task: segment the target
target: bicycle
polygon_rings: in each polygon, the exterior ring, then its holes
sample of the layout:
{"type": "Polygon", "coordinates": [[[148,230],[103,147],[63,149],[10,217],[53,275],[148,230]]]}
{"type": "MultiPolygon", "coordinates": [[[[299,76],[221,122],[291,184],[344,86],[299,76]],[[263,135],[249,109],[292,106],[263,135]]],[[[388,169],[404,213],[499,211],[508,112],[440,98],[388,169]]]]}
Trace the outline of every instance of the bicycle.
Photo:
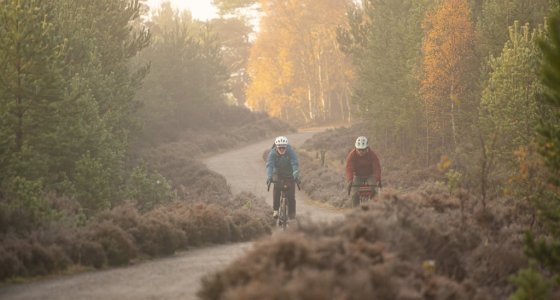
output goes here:
{"type": "Polygon", "coordinates": [[[287,203],[288,199],[287,194],[288,190],[292,184],[296,183],[299,191],[301,190],[300,186],[300,182],[290,178],[286,178],[270,182],[267,186],[267,191],[271,190],[270,189],[270,184],[273,183],[277,184],[281,184],[280,197],[280,204],[278,214],[277,225],[284,230],[286,230],[288,223],[288,207],[287,203]]]}
{"type": "Polygon", "coordinates": [[[358,196],[356,202],[356,198],[352,194],[352,206],[355,208],[359,206],[363,209],[365,209],[368,203],[373,199],[376,194],[376,186],[369,184],[365,181],[355,185],[353,184],[349,184],[348,189],[348,195],[350,195],[352,187],[356,187],[358,188],[357,192],[358,196]]]}

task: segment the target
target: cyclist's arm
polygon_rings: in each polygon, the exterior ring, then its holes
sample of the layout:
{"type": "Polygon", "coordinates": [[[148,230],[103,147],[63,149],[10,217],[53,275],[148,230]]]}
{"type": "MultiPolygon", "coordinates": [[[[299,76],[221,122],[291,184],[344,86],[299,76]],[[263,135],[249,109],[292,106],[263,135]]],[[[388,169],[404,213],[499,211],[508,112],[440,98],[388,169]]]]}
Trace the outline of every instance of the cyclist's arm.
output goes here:
{"type": "Polygon", "coordinates": [[[299,173],[299,162],[297,156],[295,152],[290,145],[288,145],[287,150],[290,157],[290,159],[292,167],[292,170],[295,174],[295,172],[299,173]]]}
{"type": "Polygon", "coordinates": [[[266,166],[267,178],[272,178],[273,173],[274,163],[275,150],[274,149],[270,149],[272,150],[270,151],[267,159],[266,166]]]}
{"type": "Polygon", "coordinates": [[[353,180],[353,176],[354,172],[353,167],[353,162],[352,164],[354,157],[354,150],[352,150],[347,156],[346,160],[345,171],[345,175],[346,179],[348,182],[352,182],[353,180]]]}

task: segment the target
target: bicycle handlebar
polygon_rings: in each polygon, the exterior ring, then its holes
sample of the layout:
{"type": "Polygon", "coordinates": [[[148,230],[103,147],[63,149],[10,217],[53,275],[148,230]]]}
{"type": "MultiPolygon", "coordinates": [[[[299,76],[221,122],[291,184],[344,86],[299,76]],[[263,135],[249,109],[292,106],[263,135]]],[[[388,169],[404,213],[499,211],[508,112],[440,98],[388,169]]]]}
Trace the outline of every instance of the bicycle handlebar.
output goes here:
{"type": "MultiPolygon", "coordinates": [[[[289,181],[295,182],[298,188],[298,190],[300,190],[301,192],[300,182],[299,180],[295,181],[297,180],[291,180],[289,181]]],[[[267,188],[267,193],[270,189],[270,187],[271,183],[273,183],[282,182],[280,181],[273,181],[269,182],[268,181],[267,188]]]]}
{"type": "Polygon", "coordinates": [[[364,187],[362,186],[372,187],[380,189],[383,188],[379,185],[373,184],[353,184],[352,182],[348,184],[347,188],[348,196],[349,194],[350,196],[352,187],[364,187]]]}

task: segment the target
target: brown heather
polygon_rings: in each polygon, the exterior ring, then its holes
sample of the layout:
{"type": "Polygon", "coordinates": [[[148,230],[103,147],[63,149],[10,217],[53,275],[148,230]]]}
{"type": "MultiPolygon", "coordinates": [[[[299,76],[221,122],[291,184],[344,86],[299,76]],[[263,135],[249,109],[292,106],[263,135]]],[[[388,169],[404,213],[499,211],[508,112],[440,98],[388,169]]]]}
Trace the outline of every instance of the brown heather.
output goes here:
{"type": "MultiPolygon", "coordinates": [[[[450,193],[445,177],[436,167],[418,168],[411,164],[394,167],[399,158],[387,158],[381,153],[384,188],[380,197],[363,210],[352,211],[344,220],[329,224],[300,219],[290,231],[259,241],[251,251],[224,270],[205,278],[199,296],[203,299],[449,299],[506,299],[515,289],[509,278],[528,263],[523,251],[523,234],[532,220],[531,215],[523,212],[517,201],[509,196],[494,198],[483,208],[476,193],[462,186],[450,193]]],[[[343,167],[341,160],[345,155],[338,150],[345,147],[339,143],[341,135],[354,137],[360,135],[357,129],[330,130],[324,134],[317,135],[302,146],[299,152],[302,164],[303,187],[312,198],[339,207],[349,207],[348,198],[344,190],[343,167]],[[327,150],[324,166],[320,162],[319,150],[327,150]]]]}

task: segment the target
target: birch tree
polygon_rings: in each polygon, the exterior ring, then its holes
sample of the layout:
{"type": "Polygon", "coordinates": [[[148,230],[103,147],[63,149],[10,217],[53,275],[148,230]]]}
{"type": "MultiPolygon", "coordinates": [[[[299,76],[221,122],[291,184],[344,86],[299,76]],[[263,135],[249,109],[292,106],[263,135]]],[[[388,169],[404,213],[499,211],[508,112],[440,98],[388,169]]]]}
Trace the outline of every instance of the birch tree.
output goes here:
{"type": "Polygon", "coordinates": [[[467,0],[450,0],[442,2],[433,12],[428,14],[423,25],[425,36],[422,49],[424,57],[423,62],[423,78],[420,89],[427,121],[426,128],[427,145],[435,147],[434,151],[428,148],[429,158],[448,152],[454,152],[459,142],[459,138],[464,135],[470,121],[467,117],[475,111],[477,105],[470,92],[477,74],[477,63],[474,46],[475,34],[469,6],[467,0]]]}
{"type": "Polygon", "coordinates": [[[261,21],[260,30],[252,50],[248,69],[251,81],[247,91],[248,104],[252,109],[265,110],[275,116],[299,123],[322,122],[342,119],[347,113],[345,105],[340,105],[341,101],[345,101],[348,97],[349,66],[342,53],[337,49],[335,28],[344,21],[345,2],[337,1],[261,1],[264,16],[261,21]]]}

